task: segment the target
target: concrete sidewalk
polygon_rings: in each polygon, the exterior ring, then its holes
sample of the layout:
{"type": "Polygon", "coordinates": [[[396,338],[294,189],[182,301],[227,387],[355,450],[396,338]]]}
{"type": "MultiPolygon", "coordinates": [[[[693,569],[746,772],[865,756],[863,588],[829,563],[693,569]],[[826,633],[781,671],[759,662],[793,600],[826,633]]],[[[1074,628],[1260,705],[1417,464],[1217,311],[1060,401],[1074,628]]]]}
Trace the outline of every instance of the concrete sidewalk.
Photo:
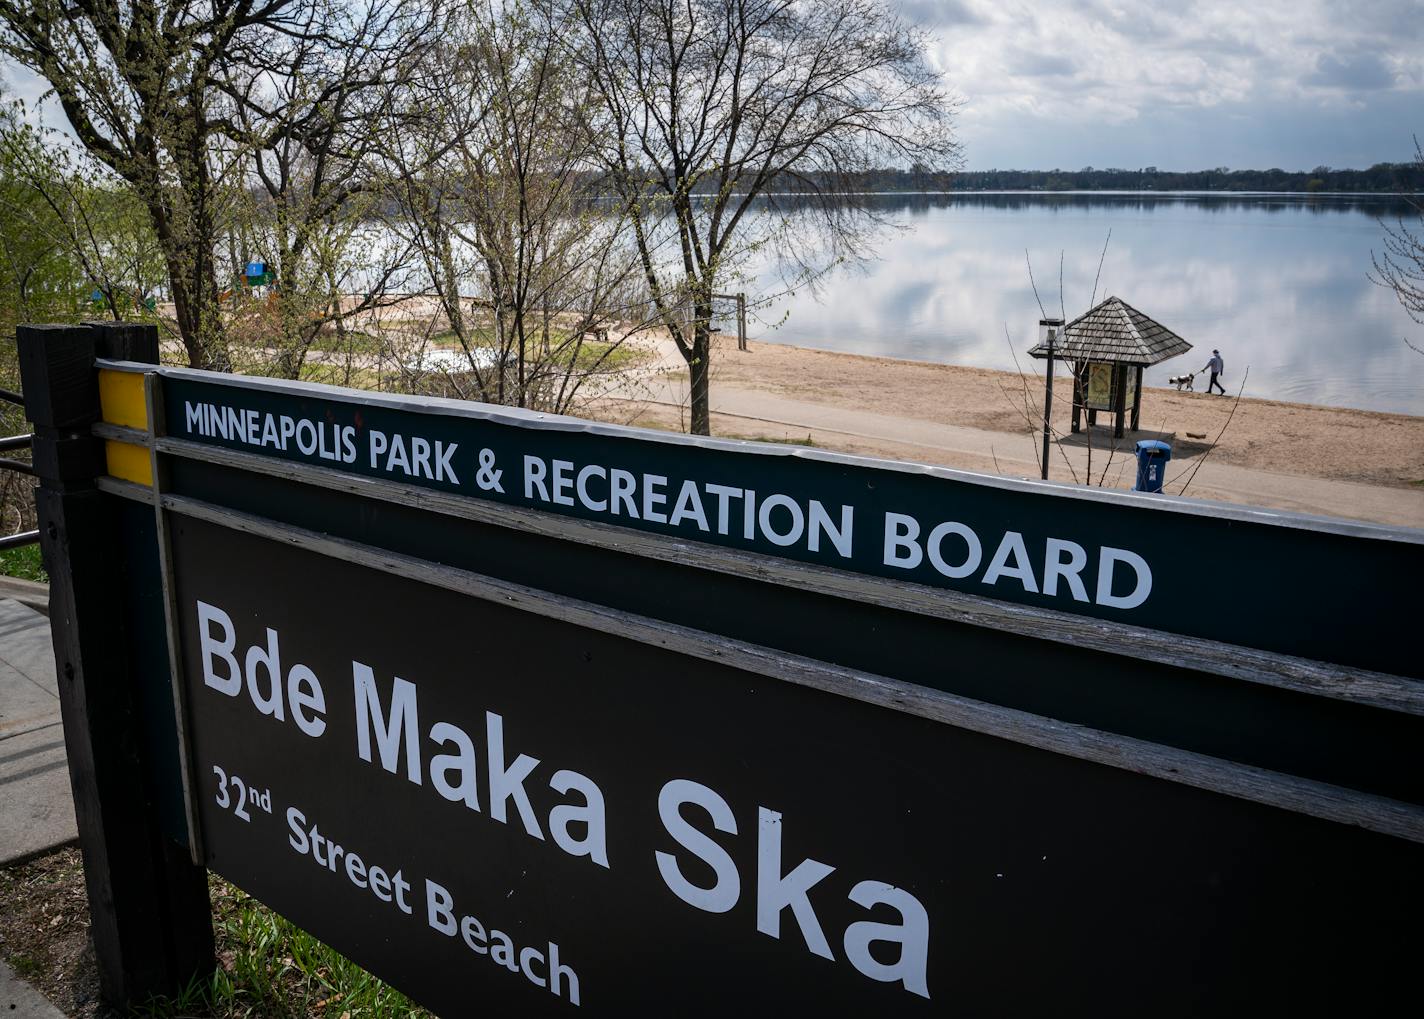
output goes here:
{"type": "Polygon", "coordinates": [[[0,599],[0,867],[73,841],[77,834],[61,721],[53,653],[48,618],[14,600],[0,599]]]}
{"type": "Polygon", "coordinates": [[[0,1016],[16,1019],[64,1019],[64,1015],[37,991],[19,979],[4,962],[0,960],[0,1016]]]}
{"type": "Polygon", "coordinates": [[[13,599],[47,617],[49,613],[49,584],[5,576],[0,576],[0,600],[13,599]]]}

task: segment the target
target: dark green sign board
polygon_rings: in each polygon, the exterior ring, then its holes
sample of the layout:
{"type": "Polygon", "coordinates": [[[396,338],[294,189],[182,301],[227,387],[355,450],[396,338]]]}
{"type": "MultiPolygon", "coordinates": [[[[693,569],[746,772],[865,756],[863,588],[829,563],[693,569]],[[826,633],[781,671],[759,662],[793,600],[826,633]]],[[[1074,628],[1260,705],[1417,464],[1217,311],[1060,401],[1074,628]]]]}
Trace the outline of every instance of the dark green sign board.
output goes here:
{"type": "Polygon", "coordinates": [[[1356,1002],[1358,973],[1414,965],[1390,910],[1424,901],[1417,844],[1062,755],[777,678],[733,649],[687,635],[652,642],[609,617],[598,629],[561,617],[558,601],[499,604],[204,521],[177,518],[172,537],[185,686],[205,863],[442,1015],[723,1016],[743,1010],[824,1016],[1065,1013],[1187,1015],[1248,1010],[1290,1011],[1356,1002]]]}
{"type": "Polygon", "coordinates": [[[1209,644],[1224,643],[1402,675],[1424,676],[1424,659],[1402,638],[1418,616],[1413,578],[1424,575],[1424,533],[1200,502],[1019,481],[823,453],[681,437],[449,401],[413,401],[306,385],[238,380],[170,370],[163,376],[168,436],[372,479],[706,544],[1143,627],[1209,644]]]}

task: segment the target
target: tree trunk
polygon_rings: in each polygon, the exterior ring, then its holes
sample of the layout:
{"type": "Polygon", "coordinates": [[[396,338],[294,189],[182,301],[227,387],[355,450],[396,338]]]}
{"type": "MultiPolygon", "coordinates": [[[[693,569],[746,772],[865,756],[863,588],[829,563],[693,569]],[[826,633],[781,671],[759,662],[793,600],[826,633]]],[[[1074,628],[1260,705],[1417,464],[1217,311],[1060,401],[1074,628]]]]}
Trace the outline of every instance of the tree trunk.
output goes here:
{"type": "Polygon", "coordinates": [[[512,306],[514,336],[517,346],[517,373],[516,377],[517,393],[517,406],[524,408],[528,406],[526,375],[526,333],[523,300],[512,306]]]}
{"type": "MultiPolygon", "coordinates": [[[[196,252],[185,251],[183,240],[169,228],[159,232],[159,241],[168,271],[177,325],[190,367],[223,371],[230,370],[230,362],[221,343],[222,324],[214,265],[210,253],[201,248],[196,252]]],[[[152,204],[149,209],[156,222],[163,222],[152,211],[152,204]]]]}
{"type": "Polygon", "coordinates": [[[506,381],[508,362],[509,347],[503,301],[500,292],[492,287],[494,317],[495,321],[495,334],[497,345],[497,360],[496,403],[505,405],[506,381]]]}
{"type": "Polygon", "coordinates": [[[693,336],[693,356],[689,363],[690,381],[690,434],[710,436],[710,306],[697,305],[695,309],[695,318],[693,336]]]}
{"type": "Polygon", "coordinates": [[[1073,382],[1073,398],[1071,431],[1077,434],[1080,430],[1080,420],[1085,401],[1085,389],[1086,385],[1084,372],[1086,367],[1080,362],[1074,362],[1072,366],[1073,382]]]}
{"type": "Polygon", "coordinates": [[[174,260],[168,259],[169,271],[177,327],[187,355],[189,366],[197,368],[205,367],[205,356],[201,340],[196,309],[190,296],[187,284],[178,271],[175,271],[174,260]]]}
{"type": "Polygon", "coordinates": [[[439,271],[442,278],[440,284],[446,295],[446,305],[450,328],[460,342],[465,343],[469,341],[462,306],[449,232],[440,226],[437,235],[439,271]]]}

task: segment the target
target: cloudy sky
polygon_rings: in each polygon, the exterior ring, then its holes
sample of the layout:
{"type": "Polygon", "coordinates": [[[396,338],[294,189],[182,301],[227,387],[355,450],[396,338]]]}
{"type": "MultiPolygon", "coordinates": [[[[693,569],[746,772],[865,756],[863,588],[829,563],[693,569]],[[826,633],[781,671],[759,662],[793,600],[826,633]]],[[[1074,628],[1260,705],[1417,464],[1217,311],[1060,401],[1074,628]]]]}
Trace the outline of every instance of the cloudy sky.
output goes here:
{"type": "MultiPolygon", "coordinates": [[[[1412,133],[1424,138],[1424,0],[897,0],[905,15],[932,32],[931,58],[964,102],[959,124],[968,169],[1113,167],[1165,169],[1363,167],[1382,161],[1403,161],[1413,156],[1412,133]]],[[[0,69],[11,93],[33,101],[42,90],[35,77],[5,61],[0,69]]],[[[62,114],[50,109],[46,120],[62,124],[62,114]]]]}
{"type": "Polygon", "coordinates": [[[1424,139],[1424,0],[1042,0],[900,0],[904,14],[933,32],[932,57],[965,102],[959,125],[968,169],[1160,166],[1164,169],[1361,167],[1412,156],[1411,132],[1424,139]]]}

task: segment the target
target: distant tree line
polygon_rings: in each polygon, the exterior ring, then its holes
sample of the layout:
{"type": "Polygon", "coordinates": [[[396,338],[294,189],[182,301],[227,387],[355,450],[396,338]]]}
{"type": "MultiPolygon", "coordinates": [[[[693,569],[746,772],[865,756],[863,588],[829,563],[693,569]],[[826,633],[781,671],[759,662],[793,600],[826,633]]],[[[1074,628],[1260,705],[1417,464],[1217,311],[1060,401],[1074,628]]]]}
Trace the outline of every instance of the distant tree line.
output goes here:
{"type": "MultiPolygon", "coordinates": [[[[1313,193],[1424,192],[1424,170],[1417,162],[1378,163],[1367,169],[1341,169],[1319,166],[1307,171],[1290,171],[1277,168],[1262,170],[1232,170],[1225,167],[1195,171],[1164,171],[1152,166],[1135,170],[1117,168],[1033,171],[1007,170],[968,171],[954,174],[949,189],[964,191],[995,190],[1044,190],[1260,191],[1313,193]]],[[[876,175],[874,190],[925,190],[924,182],[949,176],[891,170],[876,175]]]]}
{"type": "MultiPolygon", "coordinates": [[[[1042,191],[1180,191],[1330,193],[1424,193],[1424,171],[1416,161],[1397,163],[1380,163],[1363,170],[1318,166],[1308,171],[1266,170],[1233,170],[1224,167],[1197,171],[1164,171],[1154,167],[1135,169],[1085,167],[1081,169],[952,171],[919,166],[863,170],[835,183],[843,190],[870,193],[905,192],[1042,191]]],[[[786,194],[805,189],[806,180],[787,177],[771,189],[786,194]]],[[[694,189],[699,192],[716,189],[706,181],[694,189]]]]}

